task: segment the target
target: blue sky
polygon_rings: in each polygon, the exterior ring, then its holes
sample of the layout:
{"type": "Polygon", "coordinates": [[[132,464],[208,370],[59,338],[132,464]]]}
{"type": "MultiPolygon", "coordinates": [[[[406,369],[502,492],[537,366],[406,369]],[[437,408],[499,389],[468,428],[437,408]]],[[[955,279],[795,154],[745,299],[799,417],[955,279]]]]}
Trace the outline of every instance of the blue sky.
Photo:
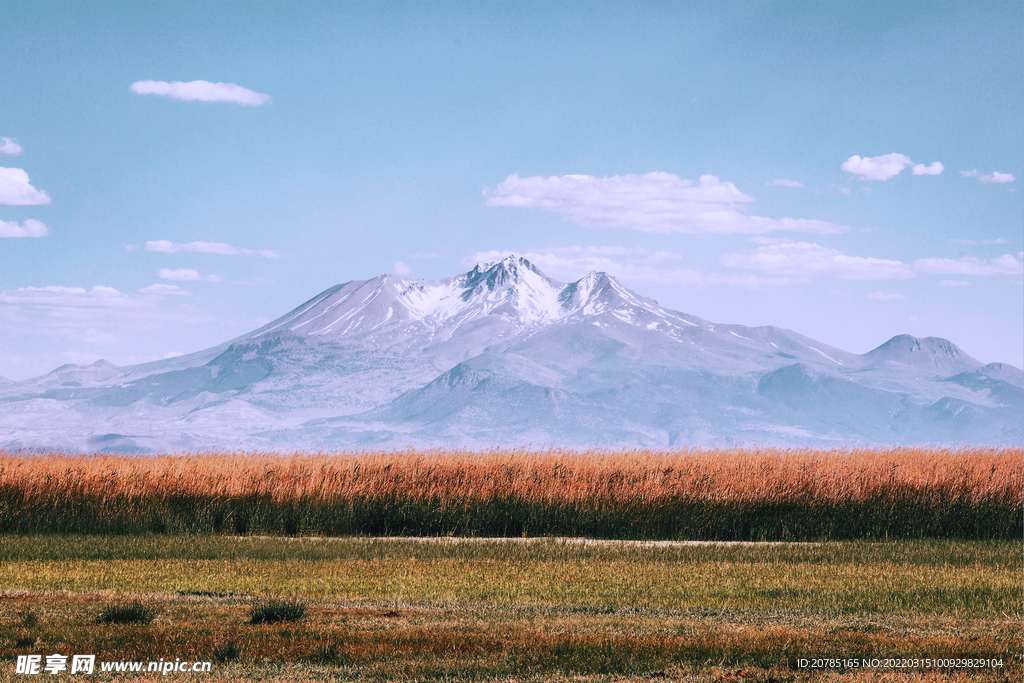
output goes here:
{"type": "Polygon", "coordinates": [[[336,283],[392,272],[437,279],[511,250],[526,255],[557,280],[569,281],[601,268],[666,306],[715,321],[786,327],[850,351],[865,352],[897,333],[946,337],[981,360],[1024,364],[1024,286],[1022,282],[1024,142],[1023,3],[767,3],[212,3],[182,4],[3,3],[0,8],[0,288],[0,376],[21,380],[68,362],[142,362],[205,348],[250,330],[336,283]]]}

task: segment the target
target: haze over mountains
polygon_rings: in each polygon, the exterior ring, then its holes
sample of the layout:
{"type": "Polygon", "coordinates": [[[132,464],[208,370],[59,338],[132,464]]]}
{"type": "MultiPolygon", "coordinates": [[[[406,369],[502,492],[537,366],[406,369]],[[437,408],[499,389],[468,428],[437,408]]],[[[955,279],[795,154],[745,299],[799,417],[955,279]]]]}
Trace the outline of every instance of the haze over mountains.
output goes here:
{"type": "Polygon", "coordinates": [[[838,446],[881,444],[1021,444],[1024,440],[1024,372],[1003,363],[981,364],[945,339],[897,336],[867,354],[852,354],[784,329],[720,324],[663,308],[598,271],[568,285],[549,279],[524,258],[510,257],[437,282],[387,275],[332,287],[272,323],[223,345],[178,358],[121,368],[102,361],[87,366],[65,365],[44,376],[19,382],[0,379],[0,447],[151,451],[214,448],[328,449],[412,445],[723,446],[748,444],[838,446]]]}

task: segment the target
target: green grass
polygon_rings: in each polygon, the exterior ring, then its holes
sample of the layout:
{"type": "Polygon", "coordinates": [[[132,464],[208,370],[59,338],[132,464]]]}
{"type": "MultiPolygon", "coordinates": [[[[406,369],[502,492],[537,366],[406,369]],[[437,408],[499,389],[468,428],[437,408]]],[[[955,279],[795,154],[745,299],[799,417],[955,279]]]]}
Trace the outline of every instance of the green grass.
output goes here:
{"type": "MultiPolygon", "coordinates": [[[[677,681],[806,680],[810,674],[792,668],[796,657],[828,654],[860,657],[969,655],[1005,658],[1005,668],[973,679],[998,681],[1021,674],[1021,542],[911,541],[765,545],[653,545],[549,539],[512,540],[295,539],[162,536],[127,538],[37,536],[0,538],[0,651],[5,656],[44,651],[94,652],[114,660],[185,656],[216,661],[213,680],[639,680],[661,670],[677,681]],[[115,599],[142,599],[160,612],[149,624],[97,624],[95,614],[115,599]],[[306,608],[301,621],[251,624],[254,603],[268,599],[301,602],[306,608]],[[31,625],[20,615],[37,615],[31,625]]],[[[884,680],[914,680],[901,674],[884,680]]]]}
{"type": "Polygon", "coordinates": [[[828,543],[824,544],[653,546],[624,543],[582,543],[550,539],[518,541],[419,541],[384,539],[276,539],[204,537],[43,537],[0,537],[0,585],[40,590],[257,595],[327,596],[348,600],[386,600],[417,604],[464,601],[511,605],[576,605],[618,609],[631,606],[664,609],[692,608],[729,609],[822,609],[843,612],[879,611],[884,612],[994,614],[1019,611],[1021,543],[929,541],[828,543]]]}

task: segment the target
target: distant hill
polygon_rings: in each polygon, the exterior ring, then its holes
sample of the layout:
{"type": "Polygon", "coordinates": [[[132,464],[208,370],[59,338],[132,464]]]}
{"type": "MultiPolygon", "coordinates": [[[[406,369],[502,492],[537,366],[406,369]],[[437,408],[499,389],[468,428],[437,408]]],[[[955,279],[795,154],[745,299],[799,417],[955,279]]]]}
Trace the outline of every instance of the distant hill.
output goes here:
{"type": "Polygon", "coordinates": [[[203,352],[138,366],[118,367],[102,361],[86,367],[69,365],[32,380],[0,384],[0,446],[143,451],[224,448],[322,449],[415,445],[483,446],[492,445],[645,446],[722,445],[1024,444],[1024,372],[1005,363],[982,364],[945,339],[899,335],[864,355],[852,354],[781,328],[720,324],[664,308],[598,271],[570,284],[553,281],[525,259],[510,257],[437,282],[388,275],[334,286],[258,330],[203,352]]]}

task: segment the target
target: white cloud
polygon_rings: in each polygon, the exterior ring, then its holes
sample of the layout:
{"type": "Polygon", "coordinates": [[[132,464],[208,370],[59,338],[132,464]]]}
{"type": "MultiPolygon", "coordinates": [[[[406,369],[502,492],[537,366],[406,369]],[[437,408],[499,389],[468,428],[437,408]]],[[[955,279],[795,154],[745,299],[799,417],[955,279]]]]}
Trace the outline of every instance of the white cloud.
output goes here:
{"type": "Polygon", "coordinates": [[[244,106],[259,106],[270,101],[270,96],[250,90],[233,83],[225,83],[221,82],[213,83],[201,80],[187,82],[139,81],[132,84],[131,90],[138,94],[145,95],[149,94],[163,96],[183,101],[222,102],[232,102],[244,106]]]}
{"type": "Polygon", "coordinates": [[[157,283],[142,288],[138,290],[140,294],[147,295],[156,295],[160,296],[167,295],[189,295],[189,292],[181,288],[176,285],[172,285],[157,283]]]}
{"type": "Polygon", "coordinates": [[[221,277],[214,275],[201,275],[197,270],[191,269],[177,269],[161,268],[158,275],[162,279],[176,281],[189,281],[193,282],[197,281],[218,282],[222,281],[221,277]]]}
{"type": "Polygon", "coordinates": [[[974,246],[987,245],[1002,245],[1009,244],[1009,240],[1000,238],[998,239],[984,239],[980,240],[962,239],[950,239],[950,243],[955,243],[974,246]]]}
{"type": "Polygon", "coordinates": [[[218,319],[197,309],[189,297],[169,297],[158,291],[128,294],[107,286],[99,285],[90,288],[70,286],[25,287],[0,292],[0,326],[4,331],[4,374],[26,377],[38,375],[66,362],[93,362],[103,356],[120,365],[159,359],[165,352],[153,344],[176,345],[194,343],[191,338],[206,325],[223,323],[218,319]]]}
{"type": "Polygon", "coordinates": [[[8,137],[0,137],[0,154],[15,155],[20,155],[23,151],[21,146],[13,139],[8,137]]]}
{"type": "Polygon", "coordinates": [[[724,254],[721,260],[722,265],[732,268],[758,272],[766,275],[808,279],[817,277],[856,280],[906,280],[921,274],[938,275],[1009,276],[1024,274],[1024,255],[1015,256],[1008,254],[989,260],[972,257],[963,257],[958,259],[938,258],[919,259],[909,264],[900,261],[847,255],[837,250],[806,242],[775,242],[750,251],[724,254]]]}
{"type": "Polygon", "coordinates": [[[798,181],[791,180],[785,179],[776,179],[769,182],[765,182],[766,186],[779,186],[793,188],[803,188],[806,186],[804,184],[798,181]]]}
{"type": "MultiPolygon", "coordinates": [[[[235,247],[229,244],[198,241],[187,243],[174,243],[168,240],[146,241],[144,248],[147,252],[176,253],[182,252],[205,253],[227,255],[245,255],[250,256],[254,255],[266,258],[276,258],[280,255],[275,252],[268,250],[257,250],[235,247]]],[[[129,245],[129,251],[133,250],[134,245],[129,245]]]]}
{"type": "Polygon", "coordinates": [[[862,157],[858,155],[851,156],[840,166],[841,170],[857,175],[864,179],[885,181],[897,176],[908,166],[912,166],[912,174],[918,176],[942,174],[944,167],[941,162],[936,161],[928,165],[921,163],[916,164],[908,156],[897,153],[891,153],[874,157],[862,157]]]}
{"type": "Polygon", "coordinates": [[[899,261],[846,255],[837,250],[806,242],[783,242],[759,247],[752,251],[725,254],[721,259],[722,265],[732,268],[757,271],[769,275],[796,278],[827,277],[854,280],[900,280],[914,277],[914,270],[899,261]]]}
{"type": "Polygon", "coordinates": [[[538,267],[541,271],[557,280],[574,281],[592,271],[606,272],[627,283],[658,284],[697,284],[705,280],[699,271],[680,267],[684,257],[677,253],[639,248],[599,246],[568,246],[535,251],[519,252],[493,250],[469,254],[463,260],[463,266],[471,267],[479,263],[493,262],[512,254],[521,255],[538,267]]]}
{"type": "Polygon", "coordinates": [[[1012,182],[1017,179],[1012,174],[999,172],[993,172],[989,174],[981,175],[977,169],[969,169],[971,170],[960,171],[960,175],[964,177],[978,177],[979,181],[983,183],[991,183],[1000,184],[1012,182]]]}
{"type": "Polygon", "coordinates": [[[904,154],[891,153],[874,157],[861,157],[857,155],[850,156],[840,167],[841,170],[857,175],[865,179],[874,180],[887,180],[898,175],[905,168],[913,164],[912,160],[904,154]]]}
{"type": "Polygon", "coordinates": [[[149,294],[132,295],[121,292],[115,288],[97,284],[91,288],[60,286],[26,287],[0,292],[0,302],[7,304],[19,304],[40,307],[54,306],[58,307],[95,308],[119,307],[127,302],[144,300],[149,294]]]}
{"type": "MultiPolygon", "coordinates": [[[[574,246],[520,252],[495,250],[470,253],[461,260],[466,267],[493,262],[511,254],[522,255],[551,277],[564,281],[573,281],[592,271],[605,271],[626,283],[664,285],[723,284],[756,287],[805,283],[815,279],[878,281],[909,280],[919,275],[1018,276],[1024,274],[1024,253],[1014,256],[1009,254],[989,260],[967,257],[957,259],[935,258],[919,259],[910,263],[889,259],[855,256],[814,243],[755,237],[751,240],[761,245],[753,250],[723,254],[720,265],[746,273],[724,272],[707,272],[685,267],[685,258],[679,253],[634,247],[574,246]]],[[[970,286],[964,281],[944,280],[938,284],[945,286],[970,286]]]]}
{"type": "Polygon", "coordinates": [[[958,280],[950,280],[942,280],[938,283],[942,286],[953,287],[970,287],[971,285],[970,281],[958,280]]]}
{"type": "Polygon", "coordinates": [[[733,285],[738,286],[756,288],[767,286],[777,286],[806,283],[807,278],[786,276],[766,276],[750,274],[741,275],[728,273],[709,273],[705,279],[707,283],[733,285]]]}
{"type": "Polygon", "coordinates": [[[938,175],[942,173],[944,169],[944,165],[937,161],[929,165],[921,164],[915,164],[912,169],[912,174],[920,176],[925,175],[938,175]]]}
{"type": "Polygon", "coordinates": [[[393,268],[396,273],[403,276],[407,276],[412,273],[412,269],[407,265],[401,261],[394,261],[393,268]]]}
{"type": "Polygon", "coordinates": [[[51,200],[45,192],[32,187],[28,175],[23,169],[0,167],[0,205],[9,205],[13,206],[49,204],[51,200]]]}
{"type": "Polygon", "coordinates": [[[1024,262],[1018,257],[1008,254],[988,260],[971,257],[963,257],[958,259],[938,258],[919,259],[913,262],[913,267],[916,272],[927,274],[988,276],[997,275],[1024,275],[1024,262]]]}
{"type": "MultiPolygon", "coordinates": [[[[28,293],[41,292],[63,294],[84,294],[88,292],[85,288],[77,287],[55,286],[46,286],[42,287],[24,287],[13,291],[17,293],[28,293]]],[[[9,291],[4,293],[5,296],[12,296],[9,291]]],[[[101,287],[100,292],[108,288],[100,286],[97,287],[101,287]]],[[[11,302],[10,298],[4,301],[11,302]]]]}
{"type": "Polygon", "coordinates": [[[48,227],[39,221],[32,219],[26,219],[20,226],[17,222],[0,220],[0,238],[44,237],[50,235],[48,227]]]}
{"type": "Polygon", "coordinates": [[[979,181],[983,183],[989,183],[1002,184],[1012,182],[1016,179],[1012,174],[997,172],[993,172],[993,173],[985,175],[979,177],[979,181]]]}
{"type": "Polygon", "coordinates": [[[905,295],[902,294],[890,293],[880,291],[876,291],[867,295],[867,298],[879,301],[888,301],[905,299],[905,295]]]}
{"type": "Polygon", "coordinates": [[[646,174],[599,177],[580,175],[520,177],[512,174],[494,188],[483,190],[487,206],[541,209],[563,215],[568,220],[584,226],[625,228],[654,233],[735,233],[757,234],[775,231],[789,231],[819,233],[842,233],[850,228],[818,220],[786,218],[776,219],[744,214],[741,206],[754,201],[729,182],[712,175],[702,175],[697,182],[660,171],[646,174]]]}

